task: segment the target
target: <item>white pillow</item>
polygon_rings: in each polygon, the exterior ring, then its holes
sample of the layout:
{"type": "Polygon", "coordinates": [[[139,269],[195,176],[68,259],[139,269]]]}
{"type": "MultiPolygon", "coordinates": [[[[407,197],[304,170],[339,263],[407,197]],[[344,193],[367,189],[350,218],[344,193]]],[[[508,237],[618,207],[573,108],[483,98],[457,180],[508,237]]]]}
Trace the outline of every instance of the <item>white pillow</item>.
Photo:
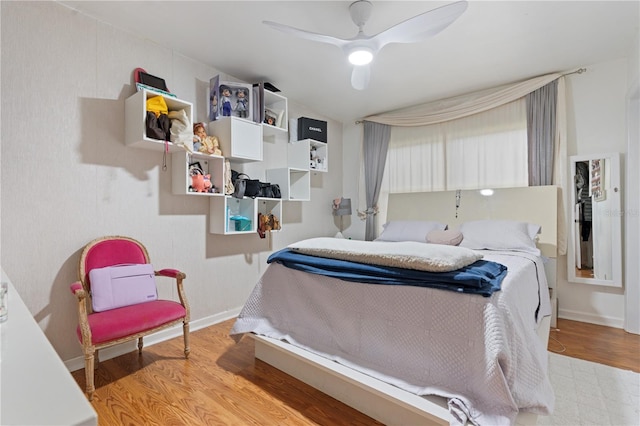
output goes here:
{"type": "Polygon", "coordinates": [[[383,231],[379,237],[374,240],[377,241],[394,241],[392,242],[408,241],[427,242],[426,237],[428,233],[434,230],[443,230],[446,228],[446,224],[433,221],[390,221],[383,225],[383,231]]]}
{"type": "Polygon", "coordinates": [[[540,255],[540,251],[536,246],[534,238],[540,228],[539,226],[524,222],[501,220],[478,220],[463,223],[459,228],[463,235],[463,239],[459,246],[477,250],[485,249],[494,250],[504,250],[525,252],[537,255],[540,255]]]}
{"type": "Polygon", "coordinates": [[[528,234],[532,240],[536,241],[537,235],[540,234],[541,230],[541,226],[535,224],[527,223],[528,234]]]}

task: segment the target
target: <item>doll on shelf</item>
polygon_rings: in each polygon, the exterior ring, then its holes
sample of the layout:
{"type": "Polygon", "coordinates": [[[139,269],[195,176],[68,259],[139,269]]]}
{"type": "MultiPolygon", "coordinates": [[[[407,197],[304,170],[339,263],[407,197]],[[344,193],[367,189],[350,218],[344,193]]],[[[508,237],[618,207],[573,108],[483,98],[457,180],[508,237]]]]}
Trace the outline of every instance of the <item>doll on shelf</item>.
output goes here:
{"type": "Polygon", "coordinates": [[[236,96],[237,98],[235,110],[240,118],[247,118],[247,112],[249,99],[247,97],[248,93],[247,89],[241,88],[236,91],[236,96]]]}
{"type": "Polygon", "coordinates": [[[230,88],[225,85],[221,85],[219,89],[220,93],[219,102],[222,114],[222,116],[231,116],[232,107],[231,103],[231,99],[232,93],[230,88]]]}
{"type": "Polygon", "coordinates": [[[214,136],[208,136],[205,130],[204,123],[200,122],[194,124],[193,128],[194,138],[194,149],[202,153],[222,156],[222,152],[220,148],[218,139],[214,136]]]}

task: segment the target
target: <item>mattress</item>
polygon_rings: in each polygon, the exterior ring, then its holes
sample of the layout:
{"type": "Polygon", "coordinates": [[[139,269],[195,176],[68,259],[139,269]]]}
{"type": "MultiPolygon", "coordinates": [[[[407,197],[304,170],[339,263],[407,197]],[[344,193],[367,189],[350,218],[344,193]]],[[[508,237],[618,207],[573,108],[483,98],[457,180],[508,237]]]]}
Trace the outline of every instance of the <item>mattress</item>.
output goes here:
{"type": "Polygon", "coordinates": [[[231,331],[236,338],[249,332],[281,340],[337,362],[417,395],[436,395],[448,398],[450,412],[461,424],[468,420],[479,425],[513,424],[519,410],[545,415],[553,409],[554,394],[547,376],[547,351],[536,335],[537,324],[551,312],[547,285],[541,258],[527,253],[483,251],[484,259],[506,265],[508,270],[501,289],[490,297],[412,286],[393,286],[351,282],[288,268],[278,263],[270,264],[250,295],[231,331]]]}

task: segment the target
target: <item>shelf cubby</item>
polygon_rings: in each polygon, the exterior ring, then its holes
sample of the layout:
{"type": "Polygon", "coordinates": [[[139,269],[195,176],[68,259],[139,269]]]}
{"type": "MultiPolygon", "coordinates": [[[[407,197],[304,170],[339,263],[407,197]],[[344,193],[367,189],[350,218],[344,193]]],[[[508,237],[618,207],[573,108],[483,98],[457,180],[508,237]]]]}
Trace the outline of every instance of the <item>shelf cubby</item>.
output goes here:
{"type": "Polygon", "coordinates": [[[178,195],[220,196],[224,196],[224,157],[220,156],[192,153],[191,154],[183,150],[172,153],[172,193],[178,195]],[[191,182],[191,176],[189,172],[189,165],[196,162],[199,163],[205,175],[209,174],[212,185],[217,192],[213,193],[193,192],[190,190],[191,182]]]}
{"type": "MultiPolygon", "coordinates": [[[[189,120],[191,126],[193,122],[193,105],[189,102],[184,101],[169,95],[147,89],[142,89],[125,100],[125,144],[132,147],[161,151],[165,150],[165,141],[147,137],[146,132],[146,104],[148,99],[157,96],[162,96],[166,103],[169,111],[178,111],[184,109],[189,120]]],[[[176,152],[184,149],[169,142],[167,145],[170,152],[176,152]]]]}
{"type": "Polygon", "coordinates": [[[282,199],[292,201],[310,201],[310,173],[308,169],[287,167],[286,168],[272,169],[266,169],[266,178],[268,182],[278,184],[281,190],[282,199]]]}

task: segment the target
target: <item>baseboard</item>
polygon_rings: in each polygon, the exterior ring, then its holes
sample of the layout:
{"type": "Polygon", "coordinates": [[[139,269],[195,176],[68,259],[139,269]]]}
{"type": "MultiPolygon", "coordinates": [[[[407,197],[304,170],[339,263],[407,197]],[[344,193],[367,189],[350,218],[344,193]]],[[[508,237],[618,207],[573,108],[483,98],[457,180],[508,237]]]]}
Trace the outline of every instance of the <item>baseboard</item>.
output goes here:
{"type": "MultiPolygon", "coordinates": [[[[237,317],[241,310],[241,307],[189,322],[191,332],[214,325],[232,318],[237,317]]],[[[182,336],[183,332],[182,325],[180,324],[145,337],[143,346],[147,347],[173,338],[182,336]]],[[[128,353],[137,349],[137,342],[136,340],[100,350],[99,355],[100,361],[104,361],[128,353]]],[[[84,368],[84,356],[79,356],[63,362],[70,372],[84,368]]]]}
{"type": "Polygon", "coordinates": [[[559,318],[605,326],[623,329],[624,325],[624,319],[622,318],[605,317],[605,316],[586,313],[582,312],[563,309],[559,309],[558,316],[559,318]]]}

